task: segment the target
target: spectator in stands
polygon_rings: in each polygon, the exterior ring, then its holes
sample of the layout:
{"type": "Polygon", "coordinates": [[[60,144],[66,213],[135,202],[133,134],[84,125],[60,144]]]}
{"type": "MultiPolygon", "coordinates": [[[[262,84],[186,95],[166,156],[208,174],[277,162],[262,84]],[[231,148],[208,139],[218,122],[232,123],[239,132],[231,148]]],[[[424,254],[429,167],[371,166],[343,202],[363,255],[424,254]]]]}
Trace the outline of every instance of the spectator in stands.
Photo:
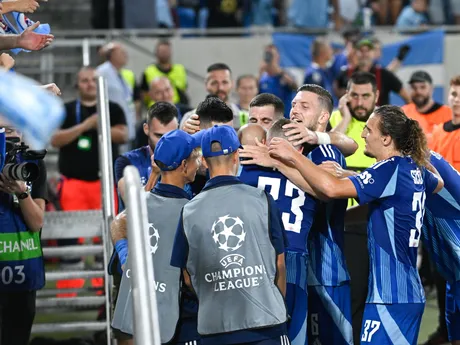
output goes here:
{"type": "Polygon", "coordinates": [[[450,80],[450,89],[449,91],[448,102],[452,112],[451,120],[435,126],[432,133],[432,138],[430,148],[440,154],[456,169],[460,172],[460,158],[458,152],[458,143],[460,139],[460,76],[456,76],[450,80]]]}
{"type": "Polygon", "coordinates": [[[396,21],[401,10],[403,4],[403,0],[367,0],[368,4],[376,15],[377,19],[377,24],[380,25],[395,24],[396,21]]]}
{"type": "MultiPolygon", "coordinates": [[[[329,15],[328,13],[329,1],[303,0],[292,0],[287,13],[288,23],[291,26],[302,28],[328,28],[329,24],[329,15]]],[[[334,20],[336,29],[340,29],[342,26],[342,22],[339,14],[338,3],[339,2],[333,1],[334,11],[334,20]]]]}
{"type": "MultiPolygon", "coordinates": [[[[232,73],[230,67],[223,63],[214,63],[208,67],[205,82],[206,91],[208,92],[209,96],[215,96],[227,104],[227,105],[232,111],[234,119],[233,126],[236,130],[246,123],[245,121],[247,117],[240,113],[238,105],[230,101],[230,95],[233,88],[232,73]]],[[[180,128],[183,129],[189,119],[194,123],[198,122],[199,126],[199,121],[194,109],[184,115],[180,123],[180,128]]]]}
{"type": "MultiPolygon", "coordinates": [[[[39,173],[38,178],[32,182],[16,181],[7,176],[4,172],[0,173],[0,215],[1,254],[0,269],[2,273],[0,279],[0,344],[24,345],[28,344],[35,315],[36,291],[45,286],[45,273],[43,257],[40,241],[40,232],[43,226],[47,191],[46,176],[46,167],[42,159],[38,163],[39,173]]],[[[4,119],[0,117],[0,128],[4,128],[5,137],[11,139],[16,138],[22,141],[22,133],[4,119]]],[[[18,154],[19,159],[22,154],[18,154]]]]}
{"type": "Polygon", "coordinates": [[[39,34],[34,32],[35,28],[36,30],[41,23],[37,22],[24,30],[21,34],[17,35],[0,35],[0,50],[8,50],[16,48],[20,48],[28,50],[37,51],[42,49],[50,45],[54,39],[54,36],[50,34],[39,34]]]}
{"type": "Polygon", "coordinates": [[[297,84],[293,76],[292,76],[286,71],[281,68],[280,63],[280,56],[275,44],[266,45],[264,52],[264,57],[259,72],[259,93],[272,93],[281,99],[285,105],[285,117],[289,117],[289,113],[291,108],[291,100],[292,102],[294,92],[297,88],[297,84]]]}
{"type": "Polygon", "coordinates": [[[207,28],[231,28],[238,27],[242,26],[242,18],[243,0],[201,0],[201,7],[207,7],[208,12],[207,28]]]}
{"type": "MultiPolygon", "coordinates": [[[[397,56],[386,66],[387,70],[394,73],[400,68],[405,58],[410,51],[410,45],[404,44],[399,48],[397,56]]],[[[382,46],[381,42],[376,36],[370,39],[374,45],[375,55],[375,64],[381,64],[382,52],[382,46]]]]}
{"type": "Polygon", "coordinates": [[[396,21],[396,27],[399,29],[418,28],[429,24],[427,13],[427,6],[428,8],[427,0],[411,0],[411,3],[403,9],[396,21]]]}
{"type": "Polygon", "coordinates": [[[120,43],[112,43],[107,46],[107,61],[100,65],[97,69],[98,74],[102,76],[106,79],[108,88],[108,95],[110,101],[118,104],[123,111],[125,119],[125,122],[128,128],[128,141],[130,142],[135,139],[135,135],[136,115],[133,95],[133,91],[121,75],[121,71],[128,61],[128,55],[126,50],[120,43]]]}
{"type": "Polygon", "coordinates": [[[143,93],[143,98],[149,108],[152,104],[152,100],[148,95],[151,83],[154,79],[165,75],[170,81],[173,87],[173,102],[175,103],[188,104],[189,102],[186,94],[187,84],[187,74],[185,68],[182,64],[176,64],[172,63],[172,54],[171,43],[166,40],[160,40],[157,44],[155,50],[155,55],[157,62],[148,66],[145,70],[142,77],[141,89],[143,93]]]}
{"type": "Polygon", "coordinates": [[[236,85],[236,91],[238,95],[238,99],[239,101],[237,105],[241,111],[245,112],[247,116],[249,110],[249,106],[251,101],[258,93],[258,82],[257,78],[253,75],[242,75],[237,78],[236,85]]]}
{"type": "Polygon", "coordinates": [[[427,137],[428,144],[430,144],[432,132],[435,125],[442,124],[450,120],[452,116],[452,112],[449,107],[436,102],[433,98],[433,93],[434,91],[432,78],[426,71],[415,71],[412,75],[409,81],[411,89],[411,96],[412,102],[401,107],[407,116],[417,121],[427,137]]]}
{"type": "MultiPolygon", "coordinates": [[[[133,100],[135,104],[136,112],[136,118],[138,122],[141,117],[141,110],[142,106],[141,99],[141,93],[140,88],[137,82],[136,83],[136,78],[135,74],[131,69],[123,68],[119,71],[122,77],[126,83],[130,88],[133,95],[133,100]]],[[[108,49],[111,47],[111,43],[104,45],[99,48],[98,53],[100,60],[100,64],[107,62],[108,53],[108,49]]]]}
{"type": "MultiPolygon", "coordinates": [[[[345,61],[338,56],[334,56],[332,48],[329,42],[322,39],[316,39],[313,43],[311,50],[312,50],[312,64],[307,68],[304,80],[304,84],[315,84],[321,86],[333,95],[333,84],[335,80],[341,72],[341,68],[346,61],[345,61]]],[[[333,103],[337,104],[337,99],[335,99],[333,103]]]]}
{"type": "Polygon", "coordinates": [[[400,95],[403,100],[407,103],[410,103],[410,98],[403,86],[402,82],[391,72],[385,68],[375,64],[375,52],[374,45],[370,39],[363,39],[357,43],[356,47],[357,51],[358,65],[356,68],[348,67],[341,72],[335,83],[336,91],[337,95],[344,94],[342,90],[347,88],[348,81],[350,77],[355,71],[374,73],[376,79],[379,96],[377,105],[382,105],[389,104],[390,100],[390,91],[400,95]]]}
{"type": "MultiPolygon", "coordinates": [[[[59,149],[59,170],[62,180],[60,187],[60,205],[63,211],[90,210],[96,210],[101,209],[101,190],[97,125],[98,121],[97,105],[96,69],[89,67],[84,67],[78,72],[77,79],[78,99],[65,104],[66,116],[60,130],[55,133],[51,139],[51,145],[59,149]]],[[[113,157],[116,158],[118,154],[118,146],[127,142],[128,138],[128,131],[123,110],[115,103],[109,102],[112,148],[113,157]]],[[[57,289],[74,288],[81,288],[84,284],[84,279],[57,281],[57,289]]],[[[65,265],[80,267],[84,265],[80,257],[71,258],[60,260],[65,265]]],[[[58,244],[65,245],[76,244],[78,239],[60,240],[58,244]]],[[[74,296],[77,294],[65,294],[64,296],[74,296]]]]}

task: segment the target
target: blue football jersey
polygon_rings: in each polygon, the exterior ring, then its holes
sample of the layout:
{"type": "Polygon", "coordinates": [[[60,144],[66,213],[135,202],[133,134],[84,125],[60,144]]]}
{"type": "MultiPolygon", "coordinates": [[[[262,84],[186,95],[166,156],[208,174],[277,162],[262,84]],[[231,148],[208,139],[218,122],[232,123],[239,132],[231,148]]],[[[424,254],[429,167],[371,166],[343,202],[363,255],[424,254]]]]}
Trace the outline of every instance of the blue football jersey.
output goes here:
{"type": "Polygon", "coordinates": [[[277,171],[253,165],[243,166],[239,177],[243,183],[265,190],[271,194],[280,210],[288,242],[287,249],[298,252],[307,253],[307,242],[308,236],[316,208],[316,200],[304,192],[287,179],[284,175],[277,171]]]}
{"type": "Polygon", "coordinates": [[[360,204],[369,204],[368,235],[368,244],[370,263],[369,285],[367,303],[382,303],[387,304],[410,303],[425,303],[424,293],[416,265],[418,244],[420,239],[425,209],[426,194],[431,194],[436,188],[438,182],[436,177],[430,172],[424,168],[419,168],[410,157],[393,157],[386,160],[378,162],[358,175],[349,177],[355,186],[360,204]]]}
{"type": "Polygon", "coordinates": [[[422,231],[422,239],[425,247],[430,254],[432,261],[435,265],[438,271],[447,281],[454,282],[460,280],[460,173],[456,170],[438,153],[432,152],[430,159],[431,164],[437,169],[444,181],[444,188],[437,194],[427,195],[426,204],[426,213],[422,231]]]}
{"type": "MultiPolygon", "coordinates": [[[[308,243],[310,258],[308,273],[308,285],[313,286],[317,285],[328,286],[338,286],[342,283],[350,280],[343,252],[344,240],[344,221],[347,204],[347,199],[339,199],[327,202],[319,201],[317,207],[316,212],[310,233],[308,243]]],[[[320,145],[309,153],[308,158],[317,165],[327,161],[335,161],[345,169],[346,165],[345,159],[341,152],[333,145],[320,145]]]]}

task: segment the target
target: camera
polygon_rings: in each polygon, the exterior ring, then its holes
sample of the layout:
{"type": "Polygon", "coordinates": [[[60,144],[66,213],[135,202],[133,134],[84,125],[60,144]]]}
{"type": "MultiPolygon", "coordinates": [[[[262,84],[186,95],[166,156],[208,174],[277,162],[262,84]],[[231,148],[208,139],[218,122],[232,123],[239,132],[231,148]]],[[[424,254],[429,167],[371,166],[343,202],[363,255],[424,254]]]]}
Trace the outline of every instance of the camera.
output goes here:
{"type": "Polygon", "coordinates": [[[29,146],[25,145],[19,138],[14,137],[12,138],[7,138],[5,142],[5,160],[2,172],[6,177],[12,180],[31,182],[35,181],[38,177],[40,172],[37,164],[31,161],[43,160],[47,152],[46,150],[29,150],[29,146]]]}
{"type": "Polygon", "coordinates": [[[272,52],[270,51],[266,51],[264,55],[264,60],[267,64],[271,64],[273,60],[274,57],[272,52]]]}

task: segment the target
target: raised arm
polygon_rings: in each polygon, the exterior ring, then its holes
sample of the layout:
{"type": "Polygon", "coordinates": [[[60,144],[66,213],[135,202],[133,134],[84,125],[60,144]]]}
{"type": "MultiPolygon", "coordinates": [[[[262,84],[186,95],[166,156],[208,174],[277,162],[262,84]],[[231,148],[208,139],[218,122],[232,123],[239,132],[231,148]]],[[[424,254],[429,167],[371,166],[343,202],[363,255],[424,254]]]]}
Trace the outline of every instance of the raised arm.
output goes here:
{"type": "Polygon", "coordinates": [[[297,151],[286,140],[279,138],[273,138],[270,144],[269,151],[270,155],[276,158],[284,161],[296,168],[301,174],[306,181],[317,194],[322,194],[331,199],[352,198],[357,197],[357,192],[352,182],[347,178],[338,179],[316,165],[297,151]]]}

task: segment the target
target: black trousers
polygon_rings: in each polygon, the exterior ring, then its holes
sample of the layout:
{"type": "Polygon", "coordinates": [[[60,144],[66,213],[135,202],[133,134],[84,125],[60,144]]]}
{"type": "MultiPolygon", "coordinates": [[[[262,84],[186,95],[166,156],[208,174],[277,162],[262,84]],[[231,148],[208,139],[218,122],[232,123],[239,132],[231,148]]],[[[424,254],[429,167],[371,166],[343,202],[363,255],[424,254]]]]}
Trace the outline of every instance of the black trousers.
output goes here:
{"type": "Polygon", "coordinates": [[[36,291],[26,291],[24,292],[14,292],[0,293],[0,345],[28,345],[36,309],[36,291]]]}
{"type": "Polygon", "coordinates": [[[363,315],[368,291],[369,259],[367,243],[367,224],[356,226],[346,228],[344,240],[344,253],[350,277],[351,301],[352,321],[354,344],[356,345],[360,345],[361,330],[363,315]]]}
{"type": "MultiPolygon", "coordinates": [[[[91,21],[93,29],[107,29],[111,28],[110,23],[110,15],[109,0],[92,0],[92,14],[91,21]]],[[[114,0],[114,23],[113,27],[119,29],[125,28],[124,27],[123,1],[124,0],[114,0]]]]}

